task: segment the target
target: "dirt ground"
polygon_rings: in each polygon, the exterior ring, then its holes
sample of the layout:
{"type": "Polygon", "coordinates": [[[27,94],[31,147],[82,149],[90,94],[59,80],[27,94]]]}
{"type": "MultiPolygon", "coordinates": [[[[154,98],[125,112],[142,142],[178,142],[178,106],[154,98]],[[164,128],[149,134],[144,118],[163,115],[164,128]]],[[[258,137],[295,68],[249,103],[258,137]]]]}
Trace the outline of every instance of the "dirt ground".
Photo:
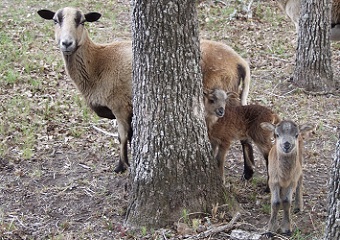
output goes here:
{"type": "MultiPolygon", "coordinates": [[[[117,175],[113,170],[118,161],[118,142],[110,136],[93,128],[95,127],[115,133],[116,129],[110,121],[94,117],[92,112],[88,112],[79,93],[60,65],[56,73],[47,66],[43,73],[31,73],[37,78],[53,79],[58,84],[46,88],[54,103],[49,110],[52,117],[45,121],[40,132],[35,133],[34,153],[31,158],[25,159],[18,155],[11,140],[15,134],[15,130],[1,137],[10,150],[0,156],[0,239],[182,239],[196,236],[197,232],[184,233],[173,228],[163,229],[151,232],[132,232],[124,227],[124,216],[128,203],[130,186],[128,173],[117,175]],[[54,115],[53,110],[61,113],[54,115]],[[83,115],[90,116],[86,120],[83,115]]],[[[220,41],[231,46],[250,62],[252,78],[249,102],[265,105],[273,109],[283,118],[290,118],[300,123],[308,122],[316,127],[314,133],[305,145],[304,180],[304,212],[293,215],[294,235],[291,239],[320,239],[323,234],[327,210],[327,198],[329,174],[337,137],[336,129],[339,125],[340,113],[340,97],[333,94],[307,95],[291,86],[289,79],[294,69],[296,36],[294,26],[277,7],[274,1],[253,1],[251,18],[242,10],[242,6],[235,1],[204,1],[198,5],[200,29],[202,38],[220,41]],[[231,5],[238,11],[230,18],[225,18],[231,14],[226,12],[231,5]]],[[[235,224],[240,229],[262,233],[270,216],[270,195],[263,192],[266,176],[264,162],[256,149],[255,155],[256,171],[254,178],[248,183],[241,180],[243,165],[240,144],[234,143],[225,163],[227,186],[235,195],[240,207],[240,216],[235,224]]],[[[120,26],[114,28],[117,32],[108,34],[110,19],[97,23],[91,23],[91,30],[100,27],[94,38],[98,41],[129,38],[129,1],[110,1],[120,10],[115,17],[120,26]]],[[[49,25],[51,34],[47,35],[37,34],[37,41],[50,43],[44,46],[46,53],[55,56],[55,62],[63,62],[51,38],[53,34],[52,25],[49,25]]],[[[214,224],[227,224],[231,215],[220,210],[213,216],[207,216],[205,221],[210,221],[214,224]]],[[[339,78],[340,44],[332,43],[334,77],[339,78]]],[[[18,90],[14,86],[2,90],[1,102],[18,90]]],[[[218,233],[205,239],[230,239],[231,231],[218,233]]],[[[31,109],[32,116],[43,114],[41,108],[31,109]]],[[[40,9],[39,4],[30,7],[32,12],[40,9]]],[[[35,121],[34,117],[27,119],[18,119],[18,121],[35,121]]],[[[185,223],[191,230],[195,230],[191,223],[185,223]]],[[[86,8],[93,5],[85,3],[86,8]]],[[[33,96],[42,98],[38,93],[33,96]]],[[[40,21],[33,24],[44,24],[40,21]]]]}

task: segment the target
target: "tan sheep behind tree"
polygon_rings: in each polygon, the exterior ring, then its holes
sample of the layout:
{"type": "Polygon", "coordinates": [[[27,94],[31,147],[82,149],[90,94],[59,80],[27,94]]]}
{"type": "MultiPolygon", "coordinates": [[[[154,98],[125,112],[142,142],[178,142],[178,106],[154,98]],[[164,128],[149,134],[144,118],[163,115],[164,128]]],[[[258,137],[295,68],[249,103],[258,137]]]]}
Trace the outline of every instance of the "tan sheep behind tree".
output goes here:
{"type": "MultiPolygon", "coordinates": [[[[85,27],[85,23],[97,21],[102,15],[96,12],[92,12],[85,14],[76,8],[66,7],[55,12],[48,10],[41,10],[37,13],[43,18],[49,20],[53,20],[55,24],[55,38],[63,58],[66,70],[68,74],[84,97],[88,104],[98,116],[111,119],[116,119],[118,124],[118,131],[120,142],[120,159],[119,163],[115,169],[115,172],[124,172],[129,166],[127,150],[128,144],[132,137],[132,130],[131,126],[132,116],[132,48],[131,41],[119,41],[108,44],[96,44],[91,40],[85,27]]],[[[211,87],[219,86],[226,90],[232,90],[239,91],[242,97],[242,103],[246,105],[250,82],[250,71],[247,62],[228,46],[224,44],[212,41],[202,40],[201,42],[202,58],[201,63],[203,75],[203,85],[211,87]]]]}

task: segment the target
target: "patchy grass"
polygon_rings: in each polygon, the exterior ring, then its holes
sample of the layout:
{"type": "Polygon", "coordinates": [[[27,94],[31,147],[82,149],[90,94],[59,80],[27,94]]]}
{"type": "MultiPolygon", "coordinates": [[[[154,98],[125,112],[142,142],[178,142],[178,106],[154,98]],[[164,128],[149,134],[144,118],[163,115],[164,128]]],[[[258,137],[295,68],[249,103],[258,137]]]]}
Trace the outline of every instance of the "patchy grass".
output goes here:
{"type": "MultiPolygon", "coordinates": [[[[9,239],[124,239],[129,238],[159,239],[180,237],[181,232],[169,228],[156,231],[144,229],[137,233],[130,231],[123,225],[129,192],[128,175],[114,175],[113,169],[118,160],[118,148],[116,140],[94,129],[93,125],[110,132],[117,130],[107,120],[98,118],[86,105],[83,98],[65,72],[62,60],[53,38],[53,22],[43,20],[36,14],[37,10],[45,8],[53,10],[66,6],[77,6],[86,11],[97,11],[104,14],[98,23],[86,24],[91,36],[97,43],[130,38],[130,2],[126,0],[100,1],[65,1],[5,0],[1,2],[0,37],[0,137],[0,238],[9,239]]],[[[309,96],[294,88],[287,82],[294,68],[296,36],[294,27],[275,5],[275,1],[254,1],[252,8],[252,18],[248,20],[242,0],[228,1],[201,1],[198,6],[200,33],[202,38],[216,40],[228,44],[250,62],[252,78],[249,102],[269,106],[283,118],[291,118],[300,123],[309,122],[316,127],[315,133],[306,144],[304,169],[305,177],[305,212],[293,215],[295,230],[293,239],[319,239],[323,234],[325,220],[328,173],[337,138],[336,130],[340,117],[340,97],[335,95],[309,96]]],[[[242,182],[242,154],[239,144],[234,144],[226,160],[227,187],[235,194],[235,198],[226,197],[225,203],[220,206],[214,206],[213,214],[200,218],[194,213],[185,212],[179,221],[187,225],[184,232],[197,233],[216,223],[228,222],[231,218],[227,207],[238,203],[241,214],[238,226],[245,223],[258,231],[264,231],[270,212],[270,195],[263,193],[266,180],[266,170],[261,156],[256,150],[256,174],[250,182],[242,182]]],[[[334,76],[339,78],[340,43],[332,43],[334,76]]],[[[222,232],[211,239],[225,238],[222,232]]]]}

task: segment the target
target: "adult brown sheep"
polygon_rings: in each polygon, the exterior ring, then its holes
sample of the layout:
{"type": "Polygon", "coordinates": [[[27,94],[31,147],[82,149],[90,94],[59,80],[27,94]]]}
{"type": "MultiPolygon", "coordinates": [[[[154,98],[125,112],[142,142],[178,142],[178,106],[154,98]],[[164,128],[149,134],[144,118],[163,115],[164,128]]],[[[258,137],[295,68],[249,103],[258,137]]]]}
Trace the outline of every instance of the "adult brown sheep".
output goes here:
{"type": "MultiPolygon", "coordinates": [[[[132,83],[131,79],[132,67],[132,50],[131,41],[119,41],[108,44],[96,44],[90,38],[87,31],[84,26],[85,22],[93,22],[98,20],[102,15],[95,12],[85,14],[76,8],[66,7],[55,12],[48,10],[39,10],[38,13],[42,18],[49,20],[53,20],[55,24],[55,38],[63,57],[65,67],[68,74],[82,94],[88,104],[98,116],[111,119],[116,119],[118,124],[118,131],[120,142],[120,159],[119,163],[115,169],[115,172],[124,172],[129,165],[127,153],[127,146],[132,136],[131,119],[132,121],[132,83]]],[[[247,62],[229,47],[223,44],[212,41],[208,41],[202,40],[201,45],[202,56],[201,61],[203,76],[203,85],[211,87],[217,86],[227,90],[240,91],[242,98],[242,103],[246,104],[250,81],[250,71],[247,62]]]]}

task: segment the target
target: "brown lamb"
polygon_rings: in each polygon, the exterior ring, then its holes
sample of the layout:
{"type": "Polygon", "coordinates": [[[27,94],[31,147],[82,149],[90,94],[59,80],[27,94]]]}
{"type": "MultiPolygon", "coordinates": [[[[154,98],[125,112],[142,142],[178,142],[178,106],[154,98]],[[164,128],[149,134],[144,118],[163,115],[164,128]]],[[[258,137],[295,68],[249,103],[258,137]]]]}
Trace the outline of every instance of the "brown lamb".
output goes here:
{"type": "MultiPolygon", "coordinates": [[[[272,145],[271,138],[273,134],[261,128],[260,124],[263,122],[279,123],[280,118],[268,108],[260,105],[250,105],[242,106],[238,99],[238,95],[233,92],[228,92],[227,94],[223,94],[224,91],[220,89],[205,90],[205,105],[206,121],[208,128],[208,134],[215,156],[217,160],[220,174],[223,179],[224,177],[224,162],[228,151],[232,142],[239,140],[244,141],[253,141],[261,152],[266,161],[266,165],[268,166],[268,155],[272,145]],[[224,114],[219,114],[221,106],[225,106],[224,114]]],[[[245,175],[253,174],[253,163],[254,165],[252,147],[247,145],[252,151],[244,150],[245,175]]],[[[246,179],[252,178],[251,176],[247,176],[246,179]]]]}

